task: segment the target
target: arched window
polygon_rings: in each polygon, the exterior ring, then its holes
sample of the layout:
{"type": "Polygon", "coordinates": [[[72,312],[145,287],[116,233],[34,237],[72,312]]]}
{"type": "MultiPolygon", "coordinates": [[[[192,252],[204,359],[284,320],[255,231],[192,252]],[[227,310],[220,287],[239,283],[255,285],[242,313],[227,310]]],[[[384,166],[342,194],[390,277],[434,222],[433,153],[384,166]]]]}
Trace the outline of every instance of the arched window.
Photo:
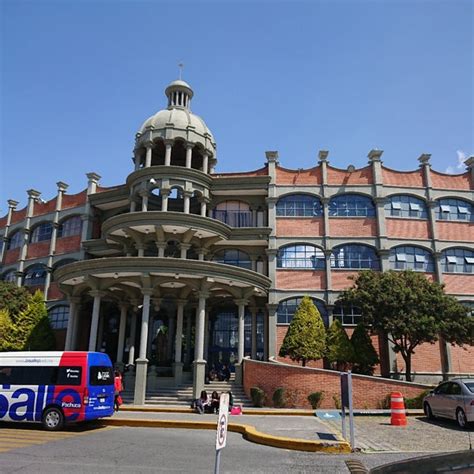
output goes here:
{"type": "Polygon", "coordinates": [[[68,324],[69,314],[69,306],[55,306],[48,311],[48,315],[50,322],[52,328],[57,330],[60,329],[66,329],[68,324]]]}
{"type": "Polygon", "coordinates": [[[474,317],[474,301],[460,301],[461,304],[466,307],[468,312],[468,316],[473,317],[474,317]]]}
{"type": "Polygon", "coordinates": [[[473,221],[473,206],[468,202],[463,200],[451,198],[444,198],[437,201],[436,214],[438,220],[463,221],[473,221]]]}
{"type": "Polygon", "coordinates": [[[372,199],[366,196],[355,194],[344,194],[332,197],[329,204],[329,216],[346,217],[375,217],[375,208],[372,199]]]}
{"type": "Polygon", "coordinates": [[[16,271],[14,270],[10,270],[3,275],[1,279],[6,282],[15,283],[16,281],[16,271]]]}
{"type": "Polygon", "coordinates": [[[22,245],[23,239],[23,232],[20,230],[16,232],[10,237],[9,243],[7,249],[10,250],[17,248],[18,248],[22,245]]]}
{"type": "Polygon", "coordinates": [[[184,197],[183,190],[178,187],[173,187],[170,191],[168,198],[168,211],[180,212],[184,212],[184,197]]]}
{"type": "Polygon", "coordinates": [[[179,242],[174,240],[167,241],[167,245],[165,249],[164,254],[165,257],[176,258],[180,258],[181,254],[180,248],[180,244],[179,242]]]}
{"type": "MultiPolygon", "coordinates": [[[[291,298],[280,302],[277,309],[277,322],[280,324],[289,324],[293,318],[298,306],[301,302],[303,297],[297,297],[295,298],[291,298]]],[[[312,297],[313,302],[319,311],[326,325],[327,325],[327,312],[325,304],[323,301],[312,297]]]]}
{"type": "Polygon", "coordinates": [[[323,251],[315,246],[302,244],[304,245],[289,245],[279,249],[277,257],[277,268],[315,269],[325,269],[325,257],[323,251]]]}
{"type": "Polygon", "coordinates": [[[333,317],[338,320],[344,325],[356,325],[360,322],[362,317],[360,308],[356,307],[351,304],[347,305],[343,305],[341,302],[336,302],[333,311],[333,317]]]}
{"type": "Polygon", "coordinates": [[[474,251],[458,248],[451,248],[443,251],[441,257],[441,261],[443,273],[474,273],[474,251]]]}
{"type": "Polygon", "coordinates": [[[234,249],[228,249],[217,252],[214,256],[213,261],[220,263],[237,266],[244,268],[251,269],[251,262],[250,258],[248,254],[242,251],[234,249]]]}
{"type": "Polygon", "coordinates": [[[213,218],[225,223],[232,227],[252,227],[252,214],[247,203],[240,201],[230,201],[230,200],[218,204],[213,212],[213,218]]]}
{"type": "Polygon", "coordinates": [[[334,248],[331,257],[331,268],[350,269],[370,269],[379,270],[379,260],[373,248],[365,245],[350,244],[339,246],[334,248]]]}
{"type": "Polygon", "coordinates": [[[73,236],[81,234],[82,226],[82,220],[80,216],[73,216],[63,221],[60,225],[58,229],[58,238],[73,236]]]}
{"type": "Polygon", "coordinates": [[[33,229],[31,236],[31,243],[36,243],[38,242],[50,240],[51,238],[53,228],[52,223],[48,222],[49,223],[44,223],[40,224],[33,229]]]}
{"type": "Polygon", "coordinates": [[[408,195],[395,195],[388,197],[389,201],[385,205],[385,214],[389,216],[396,217],[411,218],[428,219],[426,203],[422,199],[408,195]]]}
{"type": "Polygon", "coordinates": [[[400,246],[391,249],[389,257],[390,269],[401,270],[409,269],[422,272],[434,272],[434,263],[432,255],[429,251],[415,246],[400,246]]]}
{"type": "Polygon", "coordinates": [[[39,264],[38,265],[34,265],[30,267],[25,271],[24,282],[24,286],[37,286],[44,285],[46,279],[47,271],[47,266],[39,264]]]}
{"type": "Polygon", "coordinates": [[[276,206],[276,216],[301,217],[307,217],[322,216],[322,208],[320,200],[316,197],[303,194],[294,194],[285,196],[279,199],[276,206]]]}

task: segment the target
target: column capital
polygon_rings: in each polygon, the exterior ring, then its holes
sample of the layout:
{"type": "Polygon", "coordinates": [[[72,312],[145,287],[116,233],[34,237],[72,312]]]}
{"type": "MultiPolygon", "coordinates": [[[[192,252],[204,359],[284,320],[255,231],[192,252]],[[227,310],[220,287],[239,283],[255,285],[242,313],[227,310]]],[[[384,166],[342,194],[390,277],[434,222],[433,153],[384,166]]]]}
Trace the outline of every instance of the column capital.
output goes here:
{"type": "Polygon", "coordinates": [[[266,306],[269,313],[272,314],[276,313],[277,310],[279,305],[278,303],[267,303],[266,306]]]}
{"type": "Polygon", "coordinates": [[[465,160],[464,163],[468,169],[474,169],[474,155],[472,155],[468,157],[469,158],[465,160]]]}
{"type": "Polygon", "coordinates": [[[388,257],[390,254],[390,249],[385,249],[385,248],[383,249],[379,249],[377,250],[377,254],[381,257],[388,257]]]}
{"type": "Polygon", "coordinates": [[[6,202],[8,203],[8,207],[12,209],[15,209],[16,207],[19,203],[20,202],[10,199],[6,202]]]}
{"type": "Polygon", "coordinates": [[[91,290],[90,292],[89,290],[89,295],[95,298],[96,297],[101,297],[105,296],[105,292],[100,290],[91,290]]]}
{"type": "Polygon", "coordinates": [[[210,294],[209,292],[205,291],[200,291],[197,293],[200,300],[201,298],[205,299],[209,298],[210,294]]]}
{"type": "Polygon", "coordinates": [[[146,148],[154,148],[154,142],[152,140],[148,140],[144,142],[143,145],[146,148]]]}
{"type": "Polygon", "coordinates": [[[97,184],[98,182],[101,178],[101,176],[94,172],[88,172],[90,173],[86,173],[86,176],[90,182],[93,182],[97,184]]]}
{"type": "Polygon", "coordinates": [[[278,151],[266,151],[265,154],[268,162],[274,163],[278,164],[278,160],[279,154],[278,156],[278,151]]]}
{"type": "Polygon", "coordinates": [[[187,300],[185,299],[177,299],[175,300],[178,307],[179,306],[185,306],[187,302],[187,300]]]}
{"type": "Polygon", "coordinates": [[[319,150],[318,154],[319,162],[325,162],[329,161],[327,159],[329,152],[330,151],[324,150],[319,150]]]}
{"type": "Polygon", "coordinates": [[[163,198],[165,196],[168,197],[171,193],[171,189],[167,188],[161,188],[160,190],[160,194],[163,198]]]}
{"type": "Polygon", "coordinates": [[[370,150],[367,156],[368,156],[370,162],[379,162],[381,161],[381,157],[383,153],[383,150],[375,149],[371,149],[373,150],[370,150]]]}
{"type": "Polygon", "coordinates": [[[164,139],[163,142],[165,146],[166,147],[170,146],[171,147],[174,143],[174,139],[172,139],[166,138],[168,139],[164,139]]]}
{"type": "Polygon", "coordinates": [[[425,166],[423,165],[431,166],[429,162],[431,157],[431,154],[430,154],[422,153],[418,159],[419,163],[420,161],[420,166],[425,166]]]}
{"type": "Polygon", "coordinates": [[[58,190],[58,192],[64,192],[68,189],[69,185],[61,181],[59,181],[56,183],[58,190]]]}
{"type": "Polygon", "coordinates": [[[183,197],[186,197],[191,198],[193,195],[194,194],[193,191],[192,191],[187,190],[183,191],[183,197]]]}
{"type": "Polygon", "coordinates": [[[387,197],[386,197],[376,196],[378,197],[374,197],[373,199],[376,204],[385,204],[389,201],[387,197]]]}
{"type": "Polygon", "coordinates": [[[331,257],[333,250],[331,249],[324,249],[323,252],[326,258],[327,259],[331,257]]]}
{"type": "Polygon", "coordinates": [[[277,255],[278,253],[278,249],[265,249],[265,252],[268,257],[273,257],[277,255]]]}
{"type": "Polygon", "coordinates": [[[319,198],[322,205],[328,205],[330,201],[330,198],[328,197],[321,197],[319,198]]]}
{"type": "Polygon", "coordinates": [[[276,204],[279,198],[275,197],[268,197],[266,198],[265,199],[266,203],[269,204],[276,204]]]}
{"type": "Polygon", "coordinates": [[[190,142],[185,142],[185,148],[188,149],[193,149],[195,146],[195,144],[190,142]]]}
{"type": "Polygon", "coordinates": [[[141,197],[145,197],[149,196],[149,192],[148,189],[142,189],[138,191],[138,193],[141,197]]]}
{"type": "Polygon", "coordinates": [[[77,296],[68,296],[67,301],[68,299],[68,302],[73,304],[77,304],[81,302],[81,297],[77,296]]]}
{"type": "Polygon", "coordinates": [[[143,296],[152,296],[154,291],[154,289],[152,288],[141,288],[141,292],[143,296]]]}
{"type": "Polygon", "coordinates": [[[28,189],[27,192],[29,199],[37,199],[41,196],[41,192],[34,189],[28,189]]]}
{"type": "Polygon", "coordinates": [[[243,298],[241,299],[235,299],[234,302],[239,306],[244,306],[248,305],[249,301],[247,299],[243,299],[243,298]]]}

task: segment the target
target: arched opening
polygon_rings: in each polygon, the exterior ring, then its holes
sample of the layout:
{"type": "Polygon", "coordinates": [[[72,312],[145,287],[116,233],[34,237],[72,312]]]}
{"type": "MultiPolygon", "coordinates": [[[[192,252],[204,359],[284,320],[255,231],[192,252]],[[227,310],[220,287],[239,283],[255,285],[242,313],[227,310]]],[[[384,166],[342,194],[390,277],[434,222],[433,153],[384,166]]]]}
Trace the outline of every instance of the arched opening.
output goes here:
{"type": "Polygon", "coordinates": [[[25,272],[24,281],[24,286],[31,287],[43,286],[45,283],[47,275],[47,269],[46,265],[42,264],[31,265],[25,272]]]}
{"type": "Polygon", "coordinates": [[[57,237],[60,238],[72,236],[81,235],[82,227],[82,220],[81,216],[74,216],[67,218],[61,222],[59,226],[58,231],[57,237]]]}
{"type": "Polygon", "coordinates": [[[203,153],[203,149],[201,145],[197,144],[192,150],[192,155],[191,168],[194,169],[201,170],[203,162],[203,158],[202,157],[203,153]]]}
{"type": "Polygon", "coordinates": [[[249,205],[243,201],[233,200],[230,200],[219,203],[213,211],[213,217],[227,224],[232,227],[252,227],[252,214],[249,205]]]}
{"type": "Polygon", "coordinates": [[[184,212],[184,201],[183,190],[178,187],[172,187],[168,199],[168,211],[180,212],[184,212]]]}
{"type": "Polygon", "coordinates": [[[246,252],[236,249],[224,249],[226,250],[221,250],[216,253],[213,258],[213,261],[229,265],[237,266],[242,268],[251,269],[252,264],[249,256],[246,252]]]}
{"type": "Polygon", "coordinates": [[[165,249],[164,254],[165,257],[174,258],[180,258],[180,243],[176,240],[171,240],[167,242],[167,245],[165,249]]]}
{"type": "Polygon", "coordinates": [[[202,194],[200,191],[194,191],[193,194],[190,199],[190,213],[193,214],[200,215],[201,204],[202,194]]]}
{"type": "Polygon", "coordinates": [[[184,145],[184,140],[175,140],[172,147],[171,160],[171,166],[178,166],[185,167],[186,161],[186,149],[184,145]]]}
{"type": "Polygon", "coordinates": [[[157,166],[164,165],[165,161],[165,146],[163,142],[163,140],[159,140],[154,143],[154,146],[152,150],[152,156],[151,165],[153,166],[157,166]]]}
{"type": "Polygon", "coordinates": [[[159,188],[155,188],[149,193],[148,200],[148,211],[161,211],[162,209],[162,199],[161,192],[159,188]]]}

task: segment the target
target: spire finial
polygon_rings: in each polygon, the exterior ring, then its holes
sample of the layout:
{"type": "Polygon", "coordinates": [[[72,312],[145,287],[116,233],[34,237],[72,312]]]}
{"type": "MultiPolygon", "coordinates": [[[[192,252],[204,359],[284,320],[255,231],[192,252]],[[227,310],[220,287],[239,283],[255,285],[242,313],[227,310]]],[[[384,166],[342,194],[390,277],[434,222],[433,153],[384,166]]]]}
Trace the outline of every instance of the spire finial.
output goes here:
{"type": "Polygon", "coordinates": [[[179,80],[182,80],[182,71],[184,67],[184,64],[183,63],[179,63],[178,65],[179,71],[179,80]]]}

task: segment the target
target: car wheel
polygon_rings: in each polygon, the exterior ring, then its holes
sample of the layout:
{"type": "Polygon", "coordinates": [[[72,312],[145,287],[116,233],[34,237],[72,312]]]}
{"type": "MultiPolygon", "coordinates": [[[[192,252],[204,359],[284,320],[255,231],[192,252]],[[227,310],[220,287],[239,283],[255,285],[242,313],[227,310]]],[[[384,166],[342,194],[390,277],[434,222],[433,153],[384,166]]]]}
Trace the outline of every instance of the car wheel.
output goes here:
{"type": "Polygon", "coordinates": [[[467,424],[467,420],[466,416],[464,412],[461,408],[458,408],[456,412],[456,420],[460,428],[466,428],[467,424]]]}
{"type": "Polygon", "coordinates": [[[432,420],[433,419],[435,418],[432,412],[430,405],[426,402],[424,404],[424,412],[427,418],[432,420]]]}
{"type": "Polygon", "coordinates": [[[63,427],[64,423],[64,416],[62,412],[59,408],[54,407],[50,407],[45,410],[43,414],[42,420],[42,424],[45,429],[49,431],[55,431],[59,430],[63,427]]]}

